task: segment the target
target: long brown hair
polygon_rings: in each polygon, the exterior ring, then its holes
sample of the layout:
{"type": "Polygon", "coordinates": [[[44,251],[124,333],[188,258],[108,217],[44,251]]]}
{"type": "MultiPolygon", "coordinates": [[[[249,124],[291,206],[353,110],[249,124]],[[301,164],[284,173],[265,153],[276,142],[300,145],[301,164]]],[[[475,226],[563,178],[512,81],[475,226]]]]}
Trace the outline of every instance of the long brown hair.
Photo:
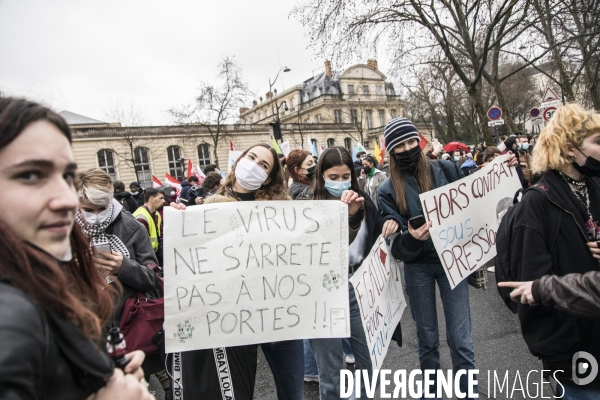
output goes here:
{"type": "MultiPolygon", "coordinates": [[[[17,288],[33,299],[45,310],[51,310],[60,316],[76,323],[86,337],[99,341],[101,337],[101,329],[111,318],[113,310],[113,299],[116,292],[120,291],[120,287],[109,286],[101,278],[94,264],[88,243],[78,225],[74,224],[70,239],[73,258],[70,262],[60,263],[44,251],[26,243],[12,232],[11,228],[0,220],[0,230],[3,234],[3,238],[0,242],[0,277],[7,279],[13,287],[17,288]]],[[[54,124],[71,142],[71,135],[69,127],[61,116],[38,104],[25,100],[10,98],[0,99],[0,148],[7,146],[31,123],[44,120],[54,124]]]]}
{"type": "Polygon", "coordinates": [[[285,187],[282,168],[276,152],[270,145],[264,143],[260,143],[251,146],[247,149],[239,156],[223,184],[216,193],[222,195],[227,196],[229,195],[228,190],[233,191],[234,185],[236,181],[235,174],[235,170],[238,162],[245,157],[250,150],[255,147],[263,147],[269,150],[273,158],[272,169],[268,176],[271,179],[269,183],[260,187],[255,193],[255,198],[263,200],[290,200],[285,187]]]}
{"type": "MultiPolygon", "coordinates": [[[[405,181],[403,177],[401,169],[392,152],[389,159],[389,174],[396,197],[396,202],[401,215],[409,215],[405,194],[405,181]]],[[[421,193],[428,192],[431,188],[431,175],[428,158],[423,152],[420,152],[414,176],[418,187],[421,193]]]]}
{"type": "Polygon", "coordinates": [[[286,164],[287,166],[286,171],[287,177],[299,182],[303,183],[307,185],[311,185],[310,181],[304,176],[300,174],[295,171],[295,167],[301,168],[302,164],[308,156],[312,157],[312,154],[306,150],[297,149],[290,152],[287,158],[286,164]]]}
{"type": "Polygon", "coordinates": [[[313,197],[315,200],[328,199],[328,193],[325,186],[324,172],[332,167],[344,165],[350,169],[351,173],[351,185],[350,189],[360,194],[360,190],[356,173],[350,153],[344,148],[340,146],[333,146],[328,148],[322,153],[317,165],[315,184],[314,195],[313,197]]]}

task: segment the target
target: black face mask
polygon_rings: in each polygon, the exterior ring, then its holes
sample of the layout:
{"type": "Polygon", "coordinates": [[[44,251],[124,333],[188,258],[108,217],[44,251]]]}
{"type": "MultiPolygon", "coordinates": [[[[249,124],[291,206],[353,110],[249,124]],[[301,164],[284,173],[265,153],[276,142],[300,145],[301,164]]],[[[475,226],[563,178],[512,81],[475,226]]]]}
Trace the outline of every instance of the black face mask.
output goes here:
{"type": "Polygon", "coordinates": [[[576,149],[582,154],[587,157],[584,165],[582,166],[577,163],[578,162],[573,161],[572,164],[575,169],[581,173],[587,176],[592,177],[600,177],[600,161],[590,156],[588,156],[580,150],[576,149]]]}
{"type": "Polygon", "coordinates": [[[419,145],[418,145],[408,150],[401,153],[394,153],[394,156],[398,165],[399,165],[400,169],[405,170],[414,171],[415,168],[419,159],[419,156],[422,151],[419,145]]]}
{"type": "Polygon", "coordinates": [[[307,171],[306,178],[312,181],[315,175],[316,171],[316,165],[310,166],[312,167],[307,168],[307,171]]]}

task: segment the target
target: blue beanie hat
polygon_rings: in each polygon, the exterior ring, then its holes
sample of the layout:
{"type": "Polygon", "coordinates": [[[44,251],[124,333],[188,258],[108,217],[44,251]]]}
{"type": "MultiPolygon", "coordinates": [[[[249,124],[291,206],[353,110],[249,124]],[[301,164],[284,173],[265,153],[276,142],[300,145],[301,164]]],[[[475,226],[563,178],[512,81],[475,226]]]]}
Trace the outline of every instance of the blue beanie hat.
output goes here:
{"type": "Polygon", "coordinates": [[[420,138],[417,130],[413,123],[408,118],[394,118],[388,122],[384,129],[384,139],[386,147],[389,153],[392,153],[394,147],[410,139],[415,139],[420,143],[420,138]]]}

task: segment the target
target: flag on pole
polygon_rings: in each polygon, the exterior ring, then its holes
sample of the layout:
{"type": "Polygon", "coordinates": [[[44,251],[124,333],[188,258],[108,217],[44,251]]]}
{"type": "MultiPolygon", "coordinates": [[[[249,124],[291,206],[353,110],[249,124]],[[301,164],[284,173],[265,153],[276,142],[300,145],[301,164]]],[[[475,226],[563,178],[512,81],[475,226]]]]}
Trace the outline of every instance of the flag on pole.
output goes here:
{"type": "Polygon", "coordinates": [[[366,152],[366,151],[362,144],[358,142],[357,143],[357,151],[360,152],[366,152]]]}
{"type": "Polygon", "coordinates": [[[188,159],[187,173],[186,180],[187,178],[187,177],[194,176],[199,177],[199,175],[195,168],[194,167],[191,161],[191,159],[188,159]]]}
{"type": "Polygon", "coordinates": [[[283,154],[287,157],[291,151],[289,141],[286,141],[281,143],[280,142],[279,146],[283,154]]]}
{"type": "Polygon", "coordinates": [[[273,136],[271,136],[271,144],[274,150],[279,154],[283,154],[283,153],[280,148],[277,142],[273,136]]]}
{"type": "Polygon", "coordinates": [[[320,154],[322,154],[325,150],[326,149],[324,145],[321,145],[320,148],[320,154]]]}
{"type": "Polygon", "coordinates": [[[374,156],[379,163],[382,163],[383,159],[382,153],[383,153],[379,147],[378,143],[376,142],[375,141],[374,156]]]}
{"type": "Polygon", "coordinates": [[[385,152],[387,149],[386,150],[385,140],[382,136],[380,139],[380,146],[381,150],[382,158],[385,158],[385,152]]]}
{"type": "Polygon", "coordinates": [[[420,146],[423,151],[428,144],[429,143],[422,134],[418,133],[420,138],[420,146]]]}
{"type": "Polygon", "coordinates": [[[153,188],[157,189],[161,187],[163,185],[158,178],[153,175],[152,174],[153,188]]]}
{"type": "Polygon", "coordinates": [[[308,135],[307,148],[308,151],[314,156],[318,156],[317,151],[316,144],[311,140],[310,135],[308,135]]]}
{"type": "Polygon", "coordinates": [[[202,183],[204,181],[205,177],[205,175],[202,170],[199,166],[200,165],[196,165],[196,169],[200,183],[202,183]]]}
{"type": "Polygon", "coordinates": [[[235,147],[233,142],[231,141],[233,140],[228,141],[231,143],[229,143],[230,145],[230,151],[235,151],[235,147]]]}
{"type": "Polygon", "coordinates": [[[165,185],[167,185],[171,187],[176,189],[177,194],[178,198],[181,191],[181,182],[179,181],[175,178],[167,173],[165,175],[165,185]]]}

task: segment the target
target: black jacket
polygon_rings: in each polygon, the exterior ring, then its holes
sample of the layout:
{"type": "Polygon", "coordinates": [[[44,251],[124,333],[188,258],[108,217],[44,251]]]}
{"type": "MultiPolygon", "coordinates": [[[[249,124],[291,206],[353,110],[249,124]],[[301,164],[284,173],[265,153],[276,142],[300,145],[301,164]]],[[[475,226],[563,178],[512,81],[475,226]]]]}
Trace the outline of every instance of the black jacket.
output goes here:
{"type": "Polygon", "coordinates": [[[187,180],[183,180],[181,183],[180,199],[186,199],[187,201],[189,191],[192,187],[192,186],[187,180]]]}
{"type": "Polygon", "coordinates": [[[140,188],[136,195],[133,195],[132,193],[131,197],[137,202],[138,207],[140,207],[144,205],[145,204],[144,195],[144,190],[140,188]]]}
{"type": "Polygon", "coordinates": [[[114,198],[122,205],[125,210],[131,213],[135,212],[137,210],[138,206],[137,202],[132,196],[130,192],[124,191],[122,192],[116,193],[114,194],[114,198]]]}
{"type": "MultiPolygon", "coordinates": [[[[541,190],[531,190],[524,195],[520,205],[515,214],[510,252],[511,260],[511,274],[519,281],[530,281],[538,279],[545,275],[554,275],[561,276],[572,273],[583,273],[600,270],[598,261],[594,259],[586,244],[588,240],[584,217],[586,211],[565,182],[556,171],[547,171],[534,186],[541,190]],[[550,252],[547,247],[546,235],[552,232],[551,224],[557,221],[561,212],[557,239],[550,252]]],[[[519,303],[518,312],[523,336],[532,354],[542,359],[545,369],[556,370],[564,369],[566,377],[571,375],[571,358],[576,351],[587,351],[600,361],[600,319],[591,319],[573,316],[553,307],[524,305],[519,303]]],[[[588,189],[592,216],[597,222],[600,218],[600,187],[592,180],[588,178],[588,189]]],[[[593,381],[596,385],[600,384],[600,375],[593,381]]]]}
{"type": "Polygon", "coordinates": [[[50,311],[45,312],[26,294],[6,283],[0,283],[0,400],[29,400],[38,399],[83,400],[105,385],[105,379],[113,374],[113,365],[108,356],[82,334],[74,324],[61,318],[50,311]]]}
{"type": "MultiPolygon", "coordinates": [[[[377,199],[379,211],[384,218],[392,218],[400,224],[401,235],[394,240],[391,251],[395,258],[403,261],[407,264],[441,264],[431,238],[426,241],[417,240],[408,233],[408,220],[414,216],[424,215],[419,197],[420,192],[415,179],[406,172],[402,172],[405,183],[405,195],[409,214],[405,215],[400,214],[397,206],[395,193],[390,177],[380,186],[377,199]]],[[[454,163],[445,160],[429,161],[432,184],[432,190],[453,182],[463,177],[462,173],[454,163]]]]}

